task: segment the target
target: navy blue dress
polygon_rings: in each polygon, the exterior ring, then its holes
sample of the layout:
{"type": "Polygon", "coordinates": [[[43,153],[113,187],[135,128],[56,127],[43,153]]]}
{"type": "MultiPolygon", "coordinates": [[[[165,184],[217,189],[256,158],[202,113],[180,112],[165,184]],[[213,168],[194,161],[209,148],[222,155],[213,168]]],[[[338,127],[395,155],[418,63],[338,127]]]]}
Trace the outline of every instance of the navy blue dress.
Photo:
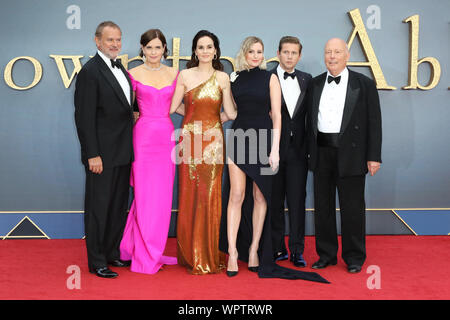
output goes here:
{"type": "MultiPolygon", "coordinates": [[[[271,145],[271,137],[272,121],[269,114],[271,109],[270,96],[270,80],[272,73],[258,68],[254,68],[247,71],[241,71],[231,85],[232,94],[237,106],[237,116],[229,133],[226,147],[227,155],[246,175],[246,188],[245,197],[242,207],[242,214],[237,239],[237,248],[240,260],[248,263],[248,252],[252,241],[253,181],[257,184],[267,203],[267,208],[270,208],[273,174],[268,161],[271,145]]],[[[279,266],[273,260],[270,210],[267,210],[258,252],[259,258],[258,276],[264,278],[301,279],[326,283],[330,283],[315,272],[304,272],[279,266]]],[[[230,186],[228,170],[226,166],[224,174],[220,239],[219,247],[221,251],[228,253],[227,227],[227,210],[230,186]]]]}

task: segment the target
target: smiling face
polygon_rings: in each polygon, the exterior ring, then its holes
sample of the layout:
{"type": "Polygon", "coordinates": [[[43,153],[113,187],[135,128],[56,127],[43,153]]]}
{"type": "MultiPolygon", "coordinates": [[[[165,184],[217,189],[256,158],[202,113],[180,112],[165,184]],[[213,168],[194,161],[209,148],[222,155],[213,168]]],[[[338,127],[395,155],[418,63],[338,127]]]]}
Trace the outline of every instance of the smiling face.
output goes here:
{"type": "Polygon", "coordinates": [[[216,49],[215,49],[213,40],[209,37],[205,36],[198,39],[195,51],[195,54],[200,62],[205,63],[211,62],[214,58],[214,56],[216,53],[216,49]]]}
{"type": "Polygon", "coordinates": [[[324,55],[326,67],[330,73],[334,76],[339,75],[345,68],[350,57],[350,54],[347,47],[346,43],[341,39],[336,39],[336,38],[328,41],[325,47],[325,55],[324,55]]]}
{"type": "Polygon", "coordinates": [[[121,31],[113,27],[107,26],[103,28],[100,37],[95,37],[95,41],[98,49],[109,58],[114,60],[119,54],[121,50],[121,31]]]}
{"type": "Polygon", "coordinates": [[[149,63],[155,64],[160,62],[162,57],[163,57],[165,51],[165,47],[162,42],[159,38],[155,38],[150,41],[145,46],[142,46],[142,51],[146,59],[149,63]]]}
{"type": "Polygon", "coordinates": [[[300,45],[293,43],[283,43],[280,51],[277,52],[277,55],[280,61],[280,64],[283,69],[284,70],[288,72],[292,72],[299,61],[301,57],[300,49],[300,45]]]}
{"type": "Polygon", "coordinates": [[[246,61],[249,67],[250,68],[259,67],[263,61],[264,57],[264,53],[263,46],[261,43],[257,42],[253,44],[252,44],[247,52],[245,56],[246,61]]]}

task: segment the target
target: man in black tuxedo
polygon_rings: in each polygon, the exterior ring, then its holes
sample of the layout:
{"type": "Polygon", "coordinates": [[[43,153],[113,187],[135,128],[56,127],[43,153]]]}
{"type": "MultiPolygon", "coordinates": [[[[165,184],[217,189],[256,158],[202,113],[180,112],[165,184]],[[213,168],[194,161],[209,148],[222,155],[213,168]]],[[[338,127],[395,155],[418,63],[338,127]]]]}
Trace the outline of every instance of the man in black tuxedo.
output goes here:
{"type": "Polygon", "coordinates": [[[316,250],[320,258],[311,268],[320,269],[337,263],[338,240],[336,226],[336,187],[338,191],[341,218],[342,256],[350,273],[359,273],[366,258],[365,239],[365,176],[369,171],[372,176],[380,169],[382,134],[380,105],[378,93],[374,81],[359,73],[349,70],[346,66],[350,56],[347,44],[341,39],[334,38],[328,41],[325,47],[325,64],[328,71],[314,78],[310,85],[307,98],[309,110],[310,133],[309,138],[309,164],[314,176],[315,231],[316,241],[316,250]]]}
{"type": "Polygon", "coordinates": [[[98,50],[97,54],[83,66],[77,77],[74,100],[75,106],[75,120],[81,147],[81,157],[86,170],[85,209],[85,230],[88,259],[89,271],[100,277],[113,278],[118,274],[109,269],[108,265],[120,267],[128,266],[129,262],[121,261],[119,247],[127,217],[129,189],[130,165],[133,157],[132,140],[133,115],[131,106],[132,92],[132,86],[126,71],[117,58],[121,49],[121,30],[115,23],[107,21],[100,24],[96,29],[95,40],[98,50]]]}
{"type": "Polygon", "coordinates": [[[307,171],[307,143],[305,126],[307,109],[304,98],[312,76],[295,68],[301,57],[302,46],[298,38],[290,36],[284,36],[280,41],[277,53],[280,63],[272,72],[278,76],[282,90],[282,124],[280,144],[280,159],[279,170],[274,177],[271,202],[272,232],[274,256],[275,261],[286,260],[288,256],[284,240],[285,234],[285,198],[287,202],[289,217],[289,240],[290,260],[296,267],[306,267],[306,262],[303,257],[305,229],[305,206],[307,171]]]}

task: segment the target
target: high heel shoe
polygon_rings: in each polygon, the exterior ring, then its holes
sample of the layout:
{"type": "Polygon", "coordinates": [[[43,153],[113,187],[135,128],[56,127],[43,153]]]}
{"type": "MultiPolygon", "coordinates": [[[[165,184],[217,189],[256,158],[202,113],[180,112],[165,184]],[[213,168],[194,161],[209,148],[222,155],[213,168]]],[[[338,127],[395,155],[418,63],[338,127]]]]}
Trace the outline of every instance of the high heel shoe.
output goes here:
{"type": "Polygon", "coordinates": [[[237,275],[238,273],[238,271],[228,271],[227,269],[226,273],[228,277],[232,277],[237,275]]]}
{"type": "MultiPolygon", "coordinates": [[[[248,270],[252,272],[258,272],[259,266],[248,266],[248,270]]],[[[251,258],[250,260],[251,252],[252,252],[250,249],[249,256],[249,264],[250,262],[251,258]]],[[[256,250],[256,257],[258,258],[258,254],[256,250]]],[[[257,258],[258,262],[259,262],[259,258],[258,260],[257,258]]]]}
{"type": "Polygon", "coordinates": [[[248,269],[249,271],[254,272],[258,272],[259,266],[251,267],[249,265],[248,269]]]}
{"type": "MultiPolygon", "coordinates": [[[[238,274],[238,270],[234,271],[229,271],[227,268],[226,273],[228,277],[233,277],[237,275],[238,274]]],[[[236,266],[237,264],[237,260],[238,254],[236,250],[234,255],[229,254],[229,262],[231,258],[233,255],[233,259],[235,256],[236,262],[236,266]]]]}

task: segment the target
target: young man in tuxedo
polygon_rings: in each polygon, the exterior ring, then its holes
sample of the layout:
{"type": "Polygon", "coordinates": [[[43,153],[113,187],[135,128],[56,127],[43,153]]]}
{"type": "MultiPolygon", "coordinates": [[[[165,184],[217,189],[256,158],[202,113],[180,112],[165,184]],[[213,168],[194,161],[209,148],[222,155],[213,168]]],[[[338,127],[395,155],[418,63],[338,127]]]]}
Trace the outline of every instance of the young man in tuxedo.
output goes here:
{"type": "Polygon", "coordinates": [[[285,260],[289,257],[285,244],[285,198],[287,203],[289,217],[289,242],[290,260],[296,267],[306,267],[306,262],[303,257],[305,229],[305,206],[307,171],[307,145],[305,121],[307,109],[305,102],[305,95],[312,76],[295,68],[301,57],[302,45],[297,37],[285,36],[280,41],[277,53],[280,63],[272,72],[278,76],[282,90],[282,124],[280,146],[280,163],[278,173],[274,176],[271,205],[271,217],[274,257],[275,261],[285,260]]]}
{"type": "Polygon", "coordinates": [[[110,21],[105,21],[98,26],[95,35],[95,40],[98,50],[96,55],[84,65],[77,77],[74,100],[75,106],[75,120],[81,148],[82,161],[85,166],[86,176],[85,203],[85,231],[89,271],[100,277],[107,278],[117,277],[117,273],[109,269],[108,265],[119,267],[129,266],[129,262],[120,261],[119,247],[127,217],[129,189],[130,165],[133,158],[132,141],[133,114],[131,105],[132,93],[132,86],[126,71],[117,58],[121,49],[121,30],[116,24],[110,21]]]}
{"type": "Polygon", "coordinates": [[[320,269],[337,263],[338,240],[336,225],[336,188],[338,192],[342,231],[342,256],[350,273],[359,273],[366,258],[365,237],[365,175],[369,172],[372,176],[380,169],[382,136],[380,102],[376,86],[372,79],[346,68],[350,55],[347,45],[344,40],[335,38],[328,41],[325,47],[325,64],[328,71],[312,79],[308,95],[309,119],[310,125],[309,164],[314,176],[314,191],[316,251],[320,258],[311,268],[320,269]]]}

